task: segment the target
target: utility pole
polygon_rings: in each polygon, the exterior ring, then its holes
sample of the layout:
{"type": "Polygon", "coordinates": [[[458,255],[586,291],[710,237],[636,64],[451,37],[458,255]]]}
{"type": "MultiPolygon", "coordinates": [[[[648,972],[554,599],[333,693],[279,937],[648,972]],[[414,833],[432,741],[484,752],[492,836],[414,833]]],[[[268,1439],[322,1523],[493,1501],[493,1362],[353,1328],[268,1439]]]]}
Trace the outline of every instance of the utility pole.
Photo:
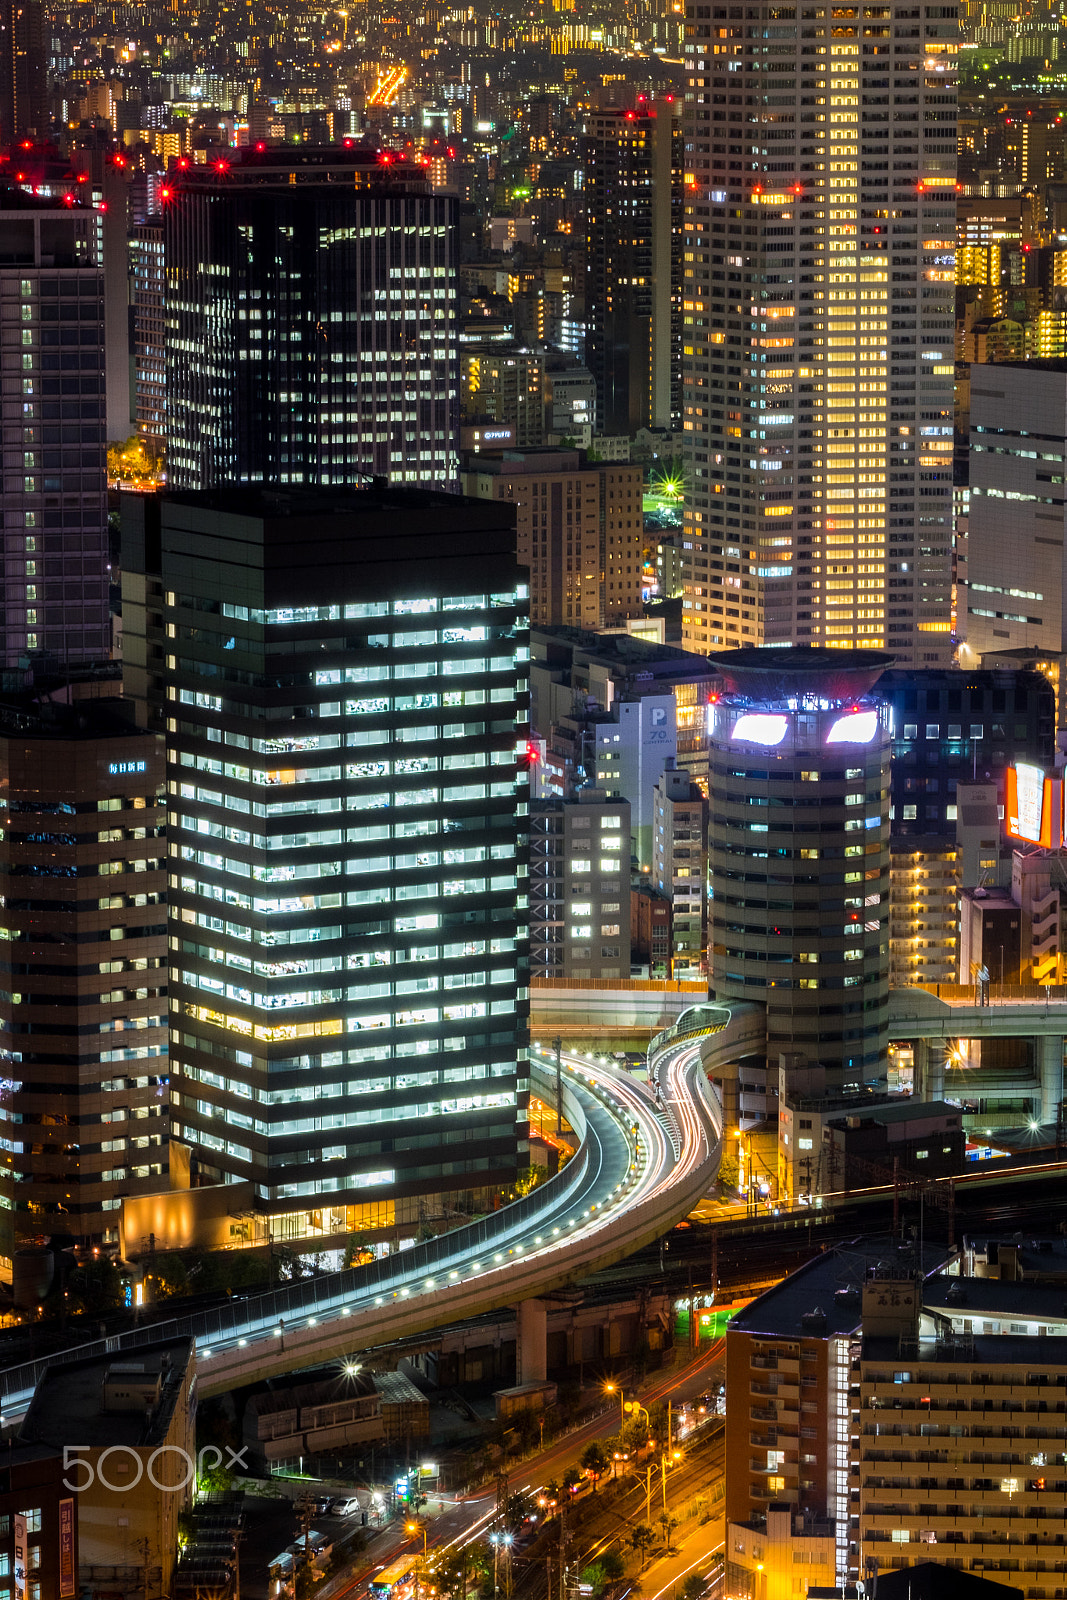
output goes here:
{"type": "Polygon", "coordinates": [[[562,1134],[562,1071],[561,1060],[562,1042],[561,1037],[557,1035],[552,1041],[555,1057],[556,1087],[557,1136],[562,1134]]]}
{"type": "Polygon", "coordinates": [[[712,1233],[711,1284],[711,1291],[713,1303],[717,1298],[717,1294],[719,1271],[719,1232],[715,1228],[712,1233]]]}

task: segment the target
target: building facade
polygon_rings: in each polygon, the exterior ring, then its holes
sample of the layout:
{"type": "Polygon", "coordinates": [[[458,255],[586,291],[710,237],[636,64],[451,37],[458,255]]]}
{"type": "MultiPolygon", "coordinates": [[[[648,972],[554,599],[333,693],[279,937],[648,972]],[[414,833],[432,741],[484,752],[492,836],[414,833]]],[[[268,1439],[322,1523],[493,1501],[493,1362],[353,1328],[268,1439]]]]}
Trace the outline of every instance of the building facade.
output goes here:
{"type": "Polygon", "coordinates": [[[641,612],[644,535],[642,469],[622,463],[592,464],[577,451],[508,451],[498,458],[479,456],[468,462],[463,484],[468,495],[505,502],[516,506],[519,561],[530,568],[531,620],[541,624],[566,624],[595,631],[641,612]]]}
{"type": "Polygon", "coordinates": [[[675,428],[681,421],[682,225],[685,165],[680,96],[665,95],[650,103],[643,99],[633,108],[614,107],[587,112],[581,146],[586,214],[586,360],[596,381],[596,429],[599,433],[632,435],[641,427],[675,428]]]}
{"type": "Polygon", "coordinates": [[[69,1231],[83,1247],[117,1248],[120,1198],[161,1189],[166,1178],[169,1123],[163,749],[159,739],[130,725],[117,702],[86,701],[67,707],[8,709],[0,723],[0,774],[7,808],[0,857],[4,911],[2,1023],[7,1043],[0,1117],[8,1157],[0,1175],[5,1211],[19,1240],[69,1231]]]}
{"type": "Polygon", "coordinates": [[[161,217],[151,217],[133,226],[130,236],[130,291],[133,311],[135,384],[134,411],[138,433],[154,444],[162,444],[166,429],[166,398],[163,227],[161,217]]]}
{"type": "Polygon", "coordinates": [[[891,989],[917,984],[957,983],[959,963],[960,891],[959,850],[953,838],[932,837],[923,839],[890,839],[889,939],[890,951],[889,980],[891,989]]]}
{"type": "Polygon", "coordinates": [[[707,972],[707,832],[708,804],[706,796],[685,771],[679,771],[670,762],[655,785],[652,842],[651,886],[672,904],[671,924],[672,932],[671,975],[676,978],[695,977],[707,972]]]}
{"type": "Polygon", "coordinates": [[[691,440],[685,531],[693,549],[685,586],[683,636],[691,648],[798,642],[885,647],[917,665],[949,660],[952,499],[957,12],[892,2],[872,14],[862,8],[816,7],[800,18],[764,4],[743,23],[724,6],[688,8],[686,33],[689,80],[687,131],[693,173],[685,210],[684,426],[691,440]]]}
{"type": "Polygon", "coordinates": [[[716,999],[760,1001],[767,1007],[767,1070],[784,1054],[809,1071],[819,1073],[831,1094],[885,1080],[887,1055],[889,940],[889,734],[883,715],[869,694],[887,658],[875,652],[740,650],[715,659],[727,687],[710,712],[709,890],[712,916],[708,947],[716,999]]]}
{"type": "Polygon", "coordinates": [[[971,366],[970,469],[966,580],[959,607],[967,663],[986,653],[1027,647],[1058,656],[1067,648],[1067,614],[1064,609],[1064,495],[1055,480],[1062,478],[1067,430],[1067,358],[971,366]]]}
{"type": "Polygon", "coordinates": [[[458,353],[456,323],[456,198],[430,191],[423,167],[370,149],[246,149],[170,175],[164,215],[168,478],[175,489],[209,492],[232,484],[356,485],[372,474],[421,484],[455,481],[458,462],[458,353]]]}
{"type": "Polygon", "coordinates": [[[517,751],[526,749],[528,650],[525,584],[519,582],[510,509],[415,490],[130,498],[127,515],[143,519],[142,548],[160,552],[171,867],[173,1141],[189,1152],[194,1182],[251,1182],[255,1211],[274,1238],[339,1244],[353,1229],[380,1235],[511,1180],[527,1145],[527,815],[517,751]]]}
{"type": "Polygon", "coordinates": [[[0,12],[0,142],[7,145],[26,138],[46,139],[50,131],[44,6],[37,0],[5,0],[0,12]]]}
{"type": "Polygon", "coordinates": [[[105,329],[101,215],[92,208],[28,197],[18,190],[0,192],[0,337],[3,341],[2,412],[3,485],[2,490],[4,582],[2,665],[9,670],[36,663],[59,669],[107,659],[110,653],[105,435],[105,329]]]}
{"type": "Polygon", "coordinates": [[[531,819],[531,971],[535,976],[559,979],[629,979],[631,952],[630,894],[630,805],[626,800],[610,799],[602,789],[581,789],[573,800],[534,804],[531,819]]]}

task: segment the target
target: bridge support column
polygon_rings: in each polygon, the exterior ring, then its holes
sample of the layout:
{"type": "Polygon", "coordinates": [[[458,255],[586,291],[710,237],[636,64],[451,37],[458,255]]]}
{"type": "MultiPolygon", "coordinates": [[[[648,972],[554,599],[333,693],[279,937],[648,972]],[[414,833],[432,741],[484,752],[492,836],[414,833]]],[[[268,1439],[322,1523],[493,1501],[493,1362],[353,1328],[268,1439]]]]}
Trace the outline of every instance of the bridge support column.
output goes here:
{"type": "Polygon", "coordinates": [[[944,1045],[941,1039],[918,1039],[914,1041],[914,1094],[922,1100],[943,1100],[945,1090],[944,1045]]]}
{"type": "Polygon", "coordinates": [[[1058,1122],[1063,1094],[1063,1068],[1064,1036],[1053,1035],[1049,1036],[1038,1036],[1035,1042],[1037,1047],[1041,1096],[1040,1119],[1043,1124],[1054,1124],[1058,1122]]]}
{"type": "Polygon", "coordinates": [[[543,1383],[547,1379],[547,1308],[544,1300],[533,1298],[519,1303],[517,1322],[517,1380],[518,1384],[543,1383]]]}

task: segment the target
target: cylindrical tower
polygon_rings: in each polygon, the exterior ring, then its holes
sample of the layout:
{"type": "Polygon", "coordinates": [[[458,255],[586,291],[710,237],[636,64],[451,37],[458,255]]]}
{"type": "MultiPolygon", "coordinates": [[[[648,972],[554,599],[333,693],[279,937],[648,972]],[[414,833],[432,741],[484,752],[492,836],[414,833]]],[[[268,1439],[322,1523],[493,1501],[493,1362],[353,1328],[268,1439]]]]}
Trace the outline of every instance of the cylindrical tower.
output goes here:
{"type": "Polygon", "coordinates": [[[883,1083],[886,1077],[889,950],[889,730],[883,710],[865,697],[892,657],[880,652],[746,648],[716,658],[725,691],[710,708],[710,790],[709,865],[713,920],[711,959],[713,993],[717,999],[765,1002],[771,1088],[782,1052],[800,1068],[812,1068],[811,1089],[831,1096],[883,1083]]]}

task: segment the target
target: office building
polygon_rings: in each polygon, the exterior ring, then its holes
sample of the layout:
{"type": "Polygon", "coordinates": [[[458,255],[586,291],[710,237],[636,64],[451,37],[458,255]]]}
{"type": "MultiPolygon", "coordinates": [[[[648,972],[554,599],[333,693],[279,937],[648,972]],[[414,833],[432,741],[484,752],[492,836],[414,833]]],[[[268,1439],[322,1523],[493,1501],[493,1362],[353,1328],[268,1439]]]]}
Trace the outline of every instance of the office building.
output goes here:
{"type": "Polygon", "coordinates": [[[162,218],[151,217],[134,225],[130,235],[130,292],[133,315],[134,363],[134,418],[138,432],[153,445],[162,445],[166,427],[166,393],[163,246],[162,218]]]}
{"type": "Polygon", "coordinates": [[[722,646],[801,643],[889,648],[901,660],[926,665],[949,660],[953,420],[957,13],[891,1],[873,16],[860,7],[817,7],[794,19],[765,3],[742,23],[725,7],[696,8],[686,30],[689,88],[683,344],[684,426],[690,440],[685,519],[692,550],[684,600],[684,640],[702,654],[722,646]]]}
{"type": "Polygon", "coordinates": [[[255,1215],[276,1241],[335,1248],[356,1228],[379,1239],[432,1213],[464,1205],[513,1178],[526,1153],[527,821],[516,750],[526,752],[528,631],[510,508],[422,491],[378,487],[361,491],[236,490],[211,496],[128,497],[123,510],[126,567],[159,556],[169,806],[173,1149],[188,1151],[194,1183],[246,1183],[255,1215]]]}
{"type": "Polygon", "coordinates": [[[545,359],[543,351],[465,347],[461,354],[461,381],[462,413],[465,423],[484,421],[497,427],[506,426],[512,430],[507,446],[525,449],[541,446],[544,438],[545,394],[545,359]]]}
{"type": "Polygon", "coordinates": [[[4,0],[0,13],[0,143],[7,145],[27,138],[46,139],[50,133],[51,121],[48,108],[47,57],[45,42],[45,9],[40,0],[4,0]]]}
{"type": "Polygon", "coordinates": [[[889,670],[881,676],[873,694],[886,707],[892,732],[891,819],[893,838],[916,840],[921,836],[952,837],[958,814],[957,785],[978,779],[1003,781],[1004,771],[1018,760],[1051,767],[1055,751],[1056,693],[1046,674],[1025,667],[993,670],[889,670]]]}
{"type": "Polygon", "coordinates": [[[654,791],[651,882],[654,889],[671,903],[672,952],[671,975],[676,978],[693,978],[707,972],[707,838],[708,800],[697,784],[668,757],[654,791]]]}
{"type": "Polygon", "coordinates": [[[519,562],[530,569],[531,617],[538,624],[568,624],[593,631],[637,615],[641,611],[644,534],[643,505],[643,474],[640,468],[621,463],[596,464],[588,461],[577,450],[508,450],[498,457],[482,455],[468,459],[464,479],[465,492],[478,498],[506,502],[516,507],[519,562]]]}
{"type": "Polygon", "coordinates": [[[0,495],[3,524],[4,581],[2,666],[9,670],[32,665],[62,669],[107,659],[110,652],[104,392],[105,340],[101,217],[90,207],[30,197],[15,188],[0,192],[0,335],[3,339],[2,440],[6,468],[0,495]]]}
{"type": "Polygon", "coordinates": [[[670,900],[643,884],[631,887],[630,903],[631,959],[647,964],[649,978],[670,977],[673,951],[672,928],[672,905],[670,900]]]}
{"type": "Polygon", "coordinates": [[[570,801],[541,802],[532,806],[530,829],[531,972],[535,976],[563,980],[579,978],[628,980],[630,973],[630,806],[625,800],[609,799],[602,789],[584,788],[570,801]]]}
{"type": "Polygon", "coordinates": [[[596,430],[601,433],[631,435],[642,427],[676,427],[681,421],[682,226],[685,168],[680,96],[665,95],[650,103],[643,98],[634,108],[611,107],[586,113],[581,148],[586,217],[586,360],[596,381],[596,430]]]}
{"type": "Polygon", "coordinates": [[[430,191],[423,167],[383,151],[310,146],[233,151],[211,163],[171,172],[164,209],[168,480],[175,489],[211,492],[233,484],[356,485],[372,474],[412,483],[451,482],[457,477],[458,377],[456,330],[456,198],[430,191]]]}
{"type": "Polygon", "coordinates": [[[82,1572],[104,1571],[121,1592],[170,1594],[183,1518],[192,1500],[192,1476],[185,1466],[196,1458],[196,1370],[194,1340],[187,1337],[144,1343],[133,1362],[99,1353],[44,1368],[20,1430],[19,1441],[61,1452],[68,1468],[72,1466],[71,1439],[76,1438],[82,1471],[67,1474],[67,1487],[79,1486],[74,1498],[82,1572]]]}
{"type": "Polygon", "coordinates": [[[1067,358],[971,367],[970,470],[966,585],[959,602],[960,631],[966,635],[966,663],[989,652],[1029,648],[1059,658],[1067,647],[1067,615],[1064,610],[1064,495],[1055,480],[1062,478],[1067,430],[1067,358]]]}
{"type": "Polygon", "coordinates": [[[710,710],[709,953],[714,994],[719,1000],[758,1001],[766,1005],[768,1069],[783,1055],[821,1078],[805,1091],[837,1093],[884,1082],[886,1072],[889,947],[889,730],[873,688],[888,659],[877,652],[736,650],[713,659],[726,688],[710,710]]]}
{"type": "Polygon", "coordinates": [[[4,1215],[23,1241],[58,1231],[72,1234],[83,1247],[117,1247],[120,1198],[161,1189],[167,1169],[168,1102],[163,761],[162,741],[130,725],[119,702],[90,700],[72,706],[6,707],[0,715],[0,774],[6,799],[6,819],[0,856],[6,923],[1,1004],[8,1090],[0,1104],[0,1125],[10,1156],[3,1172],[4,1215]]]}

